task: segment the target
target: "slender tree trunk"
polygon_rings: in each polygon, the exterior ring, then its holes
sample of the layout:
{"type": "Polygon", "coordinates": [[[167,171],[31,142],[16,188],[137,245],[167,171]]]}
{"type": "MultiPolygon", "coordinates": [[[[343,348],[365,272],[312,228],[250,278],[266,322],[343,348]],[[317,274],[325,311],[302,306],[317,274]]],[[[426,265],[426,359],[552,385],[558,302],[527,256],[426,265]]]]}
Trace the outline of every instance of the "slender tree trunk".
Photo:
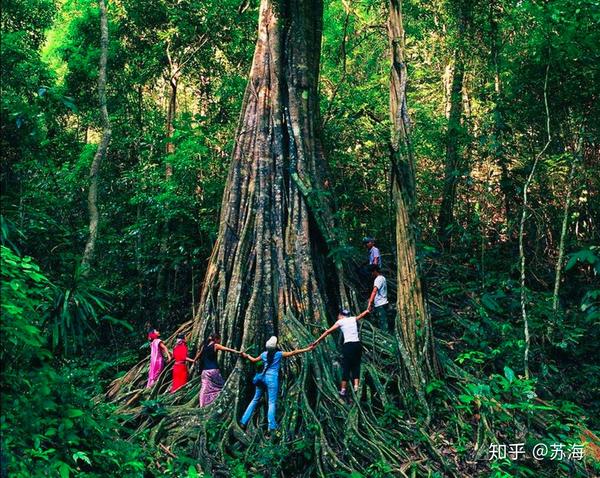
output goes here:
{"type": "Polygon", "coordinates": [[[528,196],[529,188],[534,177],[539,160],[547,149],[551,141],[550,124],[550,119],[547,95],[547,87],[549,68],[549,64],[546,69],[544,84],[544,99],[546,115],[546,123],[547,141],[542,149],[535,158],[530,172],[524,185],[522,200],[523,201],[521,217],[519,227],[519,253],[520,275],[520,296],[522,320],[523,320],[525,346],[524,351],[524,370],[525,378],[529,378],[529,360],[530,340],[529,325],[527,313],[526,280],[526,270],[524,244],[524,229],[528,211],[528,196]]]}
{"type": "Polygon", "coordinates": [[[499,166],[501,171],[500,184],[500,188],[502,192],[505,220],[507,227],[512,223],[512,217],[511,198],[513,193],[512,183],[509,172],[509,164],[504,147],[504,139],[505,125],[502,110],[502,85],[500,73],[500,52],[501,36],[499,31],[498,10],[501,8],[495,0],[490,2],[490,13],[491,57],[494,80],[494,95],[493,122],[491,138],[492,146],[491,145],[493,159],[499,166]]]}
{"type": "Polygon", "coordinates": [[[464,109],[463,93],[465,78],[465,61],[467,48],[466,35],[471,21],[472,7],[472,0],[453,0],[454,7],[457,11],[457,19],[458,25],[456,41],[454,48],[454,62],[451,86],[449,95],[448,120],[446,135],[446,147],[444,169],[444,180],[440,210],[438,218],[438,235],[440,242],[445,249],[449,249],[451,245],[452,231],[454,224],[454,212],[458,182],[465,166],[461,145],[464,126],[462,125],[464,109]]]}
{"type": "MultiPolygon", "coordinates": [[[[175,152],[175,146],[172,140],[174,129],[174,123],[177,107],[177,95],[178,81],[179,73],[171,74],[168,82],[169,84],[170,90],[167,114],[166,127],[167,144],[166,145],[166,153],[171,154],[175,152]]],[[[168,180],[172,174],[172,165],[167,162],[165,174],[168,180]]]]}
{"type": "Polygon", "coordinates": [[[567,235],[568,225],[569,211],[575,173],[580,157],[583,144],[583,133],[581,131],[573,156],[566,187],[567,187],[566,196],[564,207],[560,238],[558,249],[558,256],[555,271],[555,281],[554,285],[552,306],[554,314],[557,314],[559,302],[559,293],[565,245],[567,235]]]}
{"type": "Polygon", "coordinates": [[[454,222],[454,206],[457,188],[462,166],[462,161],[460,149],[461,121],[463,114],[463,101],[462,94],[464,75],[464,67],[463,52],[456,48],[454,56],[454,66],[449,101],[450,100],[447,132],[446,137],[446,148],[443,192],[438,221],[438,235],[443,246],[449,248],[451,240],[451,229],[454,222]]]}
{"type": "MultiPolygon", "coordinates": [[[[165,168],[165,182],[167,186],[171,180],[173,173],[173,167],[169,157],[175,152],[175,146],[172,140],[174,132],[174,124],[177,108],[177,102],[178,80],[180,75],[180,71],[178,65],[171,58],[170,54],[168,54],[169,62],[169,73],[168,78],[169,90],[169,96],[166,121],[166,151],[167,158],[165,168]]],[[[160,309],[163,310],[164,306],[164,299],[169,295],[166,289],[166,285],[167,265],[165,256],[167,255],[171,222],[168,218],[165,218],[160,228],[160,240],[159,257],[161,261],[156,280],[156,287],[160,303],[160,309]]],[[[164,208],[168,215],[169,204],[166,204],[164,208]]]]}
{"type": "Polygon", "coordinates": [[[98,233],[99,214],[97,206],[98,180],[98,175],[101,163],[106,155],[111,136],[111,127],[107,109],[106,86],[106,79],[108,47],[108,24],[105,0],[99,0],[101,41],[101,51],[99,65],[98,90],[99,102],[103,129],[101,139],[91,165],[89,176],[90,184],[88,194],[89,228],[89,234],[82,258],[80,267],[83,275],[88,275],[90,269],[90,265],[94,255],[95,246],[98,233]]]}
{"type": "MultiPolygon", "coordinates": [[[[144,289],[144,276],[142,270],[142,261],[143,239],[141,221],[142,216],[141,205],[138,203],[136,207],[136,221],[138,229],[138,232],[136,236],[136,266],[137,278],[138,300],[138,314],[140,318],[142,315],[142,309],[144,289]]],[[[140,153],[140,147],[141,139],[143,136],[143,88],[140,84],[138,88],[137,121],[137,127],[138,129],[136,139],[134,145],[136,158],[139,164],[141,158],[140,153]]]]}
{"type": "Polygon", "coordinates": [[[391,53],[390,88],[390,116],[392,127],[391,138],[392,187],[396,216],[396,246],[398,286],[396,331],[398,335],[400,353],[407,371],[408,379],[422,404],[426,404],[424,390],[426,380],[434,375],[434,348],[430,316],[427,309],[420,280],[416,258],[416,246],[414,226],[415,180],[415,166],[410,141],[410,123],[408,114],[406,93],[407,81],[407,70],[404,58],[404,33],[401,0],[389,0],[389,9],[388,33],[391,53]]]}
{"type": "Polygon", "coordinates": [[[454,66],[452,61],[453,60],[449,58],[447,63],[444,69],[443,79],[444,97],[444,111],[446,119],[448,120],[450,116],[451,98],[452,87],[453,71],[454,66]]]}

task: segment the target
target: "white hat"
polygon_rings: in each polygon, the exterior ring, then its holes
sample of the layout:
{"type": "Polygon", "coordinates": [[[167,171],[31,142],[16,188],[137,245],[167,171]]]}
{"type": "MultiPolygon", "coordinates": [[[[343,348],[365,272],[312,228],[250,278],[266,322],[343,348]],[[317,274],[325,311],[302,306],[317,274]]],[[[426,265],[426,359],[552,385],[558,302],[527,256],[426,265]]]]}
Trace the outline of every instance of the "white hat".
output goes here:
{"type": "Polygon", "coordinates": [[[277,344],[277,340],[278,341],[276,336],[271,336],[269,340],[267,341],[265,345],[267,349],[272,349],[276,348],[277,344]]]}

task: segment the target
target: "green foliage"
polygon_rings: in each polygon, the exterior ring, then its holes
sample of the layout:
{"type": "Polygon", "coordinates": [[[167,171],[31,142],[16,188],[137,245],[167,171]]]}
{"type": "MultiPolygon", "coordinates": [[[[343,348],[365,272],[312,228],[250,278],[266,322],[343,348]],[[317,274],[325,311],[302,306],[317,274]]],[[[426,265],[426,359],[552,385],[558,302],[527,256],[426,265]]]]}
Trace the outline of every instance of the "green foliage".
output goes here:
{"type": "Polygon", "coordinates": [[[600,289],[596,289],[587,292],[585,296],[583,297],[581,307],[581,311],[585,313],[588,321],[592,322],[596,322],[600,317],[600,289]]]}
{"type": "Polygon", "coordinates": [[[2,413],[0,421],[3,453],[10,476],[46,476],[48,472],[61,477],[117,475],[127,477],[137,476],[144,467],[140,448],[120,438],[118,432],[119,427],[109,406],[94,404],[90,395],[100,391],[93,377],[98,368],[90,370],[84,358],[82,362],[70,361],[59,363],[58,358],[46,346],[43,311],[49,309],[53,293],[51,284],[31,257],[20,257],[5,246],[1,246],[2,274],[1,288],[2,298],[2,344],[0,355],[3,364],[2,387],[2,413]]]}
{"type": "MultiPolygon", "coordinates": [[[[51,346],[54,351],[60,350],[65,355],[71,352],[76,352],[84,344],[87,334],[95,334],[95,327],[99,324],[101,319],[111,320],[109,316],[102,315],[109,309],[109,303],[106,298],[106,292],[80,280],[73,288],[63,289],[55,287],[51,305],[45,313],[45,326],[51,333],[51,346]]],[[[131,329],[130,325],[121,321],[116,321],[131,329]]]]}
{"type": "Polygon", "coordinates": [[[55,370],[46,364],[20,372],[25,374],[22,386],[4,390],[2,424],[3,446],[7,454],[10,476],[45,476],[44,469],[56,472],[63,476],[106,476],[111,473],[130,477],[137,476],[144,467],[141,450],[137,447],[118,437],[117,430],[119,426],[106,406],[93,406],[88,394],[77,388],[77,383],[74,379],[72,366],[67,366],[60,370],[55,370]]]}
{"type": "Polygon", "coordinates": [[[600,248],[596,247],[593,247],[589,249],[584,249],[578,252],[571,254],[566,266],[565,265],[565,270],[567,271],[573,268],[576,264],[580,262],[583,264],[590,264],[599,275],[600,273],[600,258],[593,252],[600,248]]]}
{"type": "Polygon", "coordinates": [[[0,324],[0,330],[3,340],[2,353],[0,357],[3,363],[15,360],[18,364],[20,360],[27,361],[35,358],[40,359],[48,354],[42,347],[44,340],[41,329],[42,323],[39,310],[42,303],[50,297],[50,283],[30,257],[20,258],[7,247],[1,246],[2,273],[1,291],[2,301],[1,307],[2,313],[2,320],[0,324]]]}

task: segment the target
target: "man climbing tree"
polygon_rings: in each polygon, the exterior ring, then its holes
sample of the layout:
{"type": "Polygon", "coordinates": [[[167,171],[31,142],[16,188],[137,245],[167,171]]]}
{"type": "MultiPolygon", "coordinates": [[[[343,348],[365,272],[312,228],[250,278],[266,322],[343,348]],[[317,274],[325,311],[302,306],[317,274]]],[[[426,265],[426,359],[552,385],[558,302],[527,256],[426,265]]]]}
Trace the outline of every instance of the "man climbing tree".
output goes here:
{"type": "Polygon", "coordinates": [[[372,264],[370,268],[373,281],[373,286],[368,303],[368,309],[374,314],[374,321],[381,330],[388,331],[387,314],[388,303],[387,292],[387,282],[385,277],[381,273],[379,266],[376,264],[372,264]]]}

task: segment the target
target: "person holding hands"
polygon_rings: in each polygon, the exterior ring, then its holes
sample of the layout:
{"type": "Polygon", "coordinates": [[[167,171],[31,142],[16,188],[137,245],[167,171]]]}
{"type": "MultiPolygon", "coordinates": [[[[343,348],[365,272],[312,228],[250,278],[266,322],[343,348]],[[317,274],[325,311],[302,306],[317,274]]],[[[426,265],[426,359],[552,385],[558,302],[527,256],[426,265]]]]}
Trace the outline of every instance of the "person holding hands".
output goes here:
{"type": "Polygon", "coordinates": [[[360,369],[362,353],[362,345],[359,338],[358,329],[358,321],[370,313],[368,309],[356,316],[351,316],[347,309],[341,309],[338,316],[338,320],[317,339],[311,346],[314,347],[321,341],[335,330],[339,328],[342,332],[344,338],[343,351],[343,361],[341,385],[339,395],[343,398],[347,398],[347,383],[352,377],[354,384],[354,392],[358,391],[360,376],[360,369]]]}
{"type": "Polygon", "coordinates": [[[267,415],[269,433],[277,429],[276,416],[276,406],[279,384],[279,372],[282,359],[313,350],[314,346],[312,345],[308,347],[291,351],[280,351],[277,347],[277,336],[272,336],[265,344],[266,350],[256,357],[254,357],[242,351],[242,357],[247,359],[254,363],[260,361],[264,364],[261,372],[256,374],[253,381],[255,388],[255,393],[253,398],[242,417],[240,422],[241,428],[245,428],[265,391],[267,392],[268,406],[267,415]]]}

